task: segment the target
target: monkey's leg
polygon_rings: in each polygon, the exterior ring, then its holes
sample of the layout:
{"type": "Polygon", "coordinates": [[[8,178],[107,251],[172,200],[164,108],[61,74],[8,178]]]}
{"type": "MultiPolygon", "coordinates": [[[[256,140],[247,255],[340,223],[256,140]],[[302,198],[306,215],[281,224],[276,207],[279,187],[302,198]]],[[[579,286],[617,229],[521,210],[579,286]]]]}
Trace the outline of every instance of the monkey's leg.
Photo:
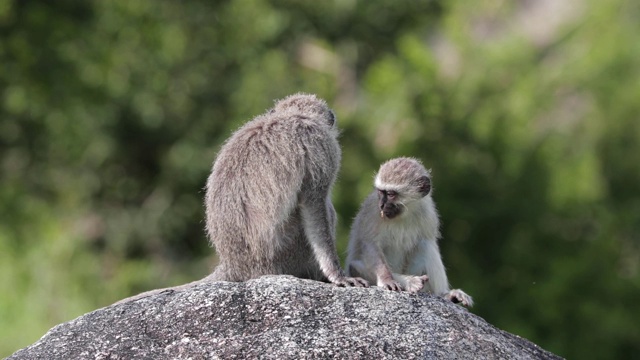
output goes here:
{"type": "Polygon", "coordinates": [[[413,275],[423,275],[425,274],[429,276],[429,280],[423,290],[432,292],[437,295],[443,295],[449,291],[449,285],[445,268],[440,255],[438,244],[435,240],[420,240],[417,245],[408,264],[406,273],[413,275]]]}
{"type": "Polygon", "coordinates": [[[349,273],[353,276],[359,276],[372,283],[376,283],[377,286],[392,291],[401,291],[403,288],[399,282],[395,281],[394,277],[387,265],[383,262],[378,262],[375,264],[365,264],[365,261],[355,260],[349,264],[349,273]]]}
{"type": "Polygon", "coordinates": [[[347,272],[348,276],[361,277],[366,280],[370,282],[375,282],[375,273],[368,270],[368,269],[361,260],[353,260],[348,264],[347,272]]]}
{"type": "Polygon", "coordinates": [[[388,290],[397,291],[403,290],[404,288],[399,281],[395,279],[382,251],[378,245],[372,241],[362,241],[362,265],[367,273],[366,279],[371,279],[375,279],[377,286],[382,287],[388,290]]]}
{"type": "Polygon", "coordinates": [[[451,301],[455,303],[460,303],[467,307],[473,306],[473,299],[461,290],[457,289],[451,290],[448,281],[445,268],[441,258],[439,248],[435,240],[424,240],[420,241],[407,269],[407,273],[419,275],[425,272],[429,277],[428,285],[423,290],[429,290],[433,293],[451,301]]]}

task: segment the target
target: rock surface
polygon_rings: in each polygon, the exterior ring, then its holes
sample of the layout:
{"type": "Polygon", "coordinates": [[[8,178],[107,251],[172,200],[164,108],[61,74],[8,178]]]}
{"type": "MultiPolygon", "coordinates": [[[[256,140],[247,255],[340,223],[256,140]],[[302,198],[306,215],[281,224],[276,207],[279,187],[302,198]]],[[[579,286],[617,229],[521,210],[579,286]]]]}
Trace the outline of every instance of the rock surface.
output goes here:
{"type": "Polygon", "coordinates": [[[323,283],[286,276],[268,276],[242,283],[201,283],[178,291],[170,290],[132,301],[105,307],[53,328],[36,343],[13,354],[8,359],[243,359],[251,358],[282,359],[333,358],[340,359],[555,359],[559,358],[527,340],[498,329],[459,306],[434,296],[423,294],[396,293],[378,288],[342,288],[323,283]]]}

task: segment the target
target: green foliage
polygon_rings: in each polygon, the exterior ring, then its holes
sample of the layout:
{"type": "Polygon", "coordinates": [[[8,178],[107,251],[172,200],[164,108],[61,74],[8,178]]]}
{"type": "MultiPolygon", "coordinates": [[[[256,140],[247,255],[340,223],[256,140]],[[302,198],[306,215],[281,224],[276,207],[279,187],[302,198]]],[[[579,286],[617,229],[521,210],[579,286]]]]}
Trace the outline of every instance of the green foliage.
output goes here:
{"type": "Polygon", "coordinates": [[[452,283],[473,295],[477,304],[473,311],[497,326],[520,335],[568,358],[628,358],[640,351],[640,304],[640,121],[640,77],[639,6],[623,0],[575,2],[569,10],[554,2],[465,2],[413,1],[169,1],[7,1],[0,2],[0,245],[0,354],[6,355],[36,340],[51,326],[146,289],[181,283],[204,276],[215,263],[203,230],[202,188],[217,150],[232,131],[282,97],[298,91],[317,93],[336,108],[342,133],[343,165],[333,196],[339,218],[339,250],[344,256],[349,227],[380,163],[393,156],[416,156],[433,169],[436,200],[443,220],[442,250],[452,283]]]}

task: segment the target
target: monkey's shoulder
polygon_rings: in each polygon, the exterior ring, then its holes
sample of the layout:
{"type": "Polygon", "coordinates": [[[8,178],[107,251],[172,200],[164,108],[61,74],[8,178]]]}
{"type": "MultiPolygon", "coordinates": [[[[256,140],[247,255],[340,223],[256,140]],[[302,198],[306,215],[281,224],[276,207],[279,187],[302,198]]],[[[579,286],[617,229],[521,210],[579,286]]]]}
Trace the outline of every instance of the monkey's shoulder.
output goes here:
{"type": "Polygon", "coordinates": [[[315,116],[310,116],[299,114],[271,114],[267,113],[256,117],[235,131],[223,146],[222,151],[226,148],[233,149],[234,152],[242,154],[242,150],[248,150],[255,149],[272,152],[282,152],[303,153],[320,149],[327,149],[331,152],[341,152],[337,138],[339,133],[335,128],[328,126],[315,116]]]}

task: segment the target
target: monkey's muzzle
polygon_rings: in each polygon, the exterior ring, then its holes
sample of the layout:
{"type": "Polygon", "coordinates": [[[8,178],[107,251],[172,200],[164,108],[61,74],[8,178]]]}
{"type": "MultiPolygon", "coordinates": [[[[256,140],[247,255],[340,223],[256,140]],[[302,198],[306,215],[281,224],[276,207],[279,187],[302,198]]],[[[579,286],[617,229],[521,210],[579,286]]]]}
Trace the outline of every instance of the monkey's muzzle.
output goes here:
{"type": "Polygon", "coordinates": [[[393,219],[401,213],[401,208],[395,205],[396,204],[386,203],[381,209],[380,214],[381,218],[393,219]]]}

